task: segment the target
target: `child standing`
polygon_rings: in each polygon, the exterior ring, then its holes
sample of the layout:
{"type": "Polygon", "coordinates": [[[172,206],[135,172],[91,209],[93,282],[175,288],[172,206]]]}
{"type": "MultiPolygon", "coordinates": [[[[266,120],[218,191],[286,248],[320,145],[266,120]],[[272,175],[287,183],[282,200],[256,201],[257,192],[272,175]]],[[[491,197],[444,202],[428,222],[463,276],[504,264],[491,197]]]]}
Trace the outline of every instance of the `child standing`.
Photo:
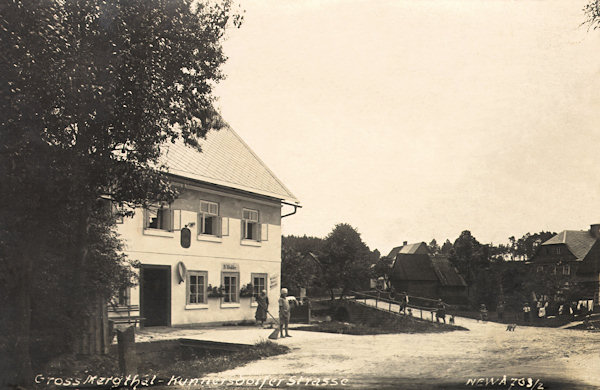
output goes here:
{"type": "Polygon", "coordinates": [[[280,333],[280,337],[290,337],[288,329],[289,324],[290,312],[290,306],[287,300],[287,296],[288,290],[285,288],[281,288],[281,295],[279,299],[279,307],[280,333]],[[285,336],[283,331],[285,327],[285,336]]]}

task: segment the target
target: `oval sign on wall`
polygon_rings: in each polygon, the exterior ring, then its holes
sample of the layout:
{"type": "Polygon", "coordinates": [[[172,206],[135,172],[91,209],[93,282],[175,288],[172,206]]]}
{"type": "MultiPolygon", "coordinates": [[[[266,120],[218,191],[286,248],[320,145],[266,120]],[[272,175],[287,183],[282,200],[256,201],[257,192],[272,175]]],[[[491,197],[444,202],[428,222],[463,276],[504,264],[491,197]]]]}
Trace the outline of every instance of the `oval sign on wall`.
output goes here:
{"type": "Polygon", "coordinates": [[[183,248],[189,248],[191,243],[191,233],[190,229],[186,228],[182,228],[184,229],[181,229],[180,243],[183,248]]]}

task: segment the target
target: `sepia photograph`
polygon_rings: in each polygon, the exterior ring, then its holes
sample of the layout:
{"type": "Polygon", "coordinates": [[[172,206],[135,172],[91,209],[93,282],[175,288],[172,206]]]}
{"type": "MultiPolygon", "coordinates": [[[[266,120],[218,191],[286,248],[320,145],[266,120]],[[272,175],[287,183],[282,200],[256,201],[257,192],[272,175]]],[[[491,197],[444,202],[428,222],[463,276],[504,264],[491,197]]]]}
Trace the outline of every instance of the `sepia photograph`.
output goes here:
{"type": "Polygon", "coordinates": [[[0,388],[13,390],[122,389],[428,389],[569,390],[600,389],[600,0],[0,0],[0,200],[0,388]]]}

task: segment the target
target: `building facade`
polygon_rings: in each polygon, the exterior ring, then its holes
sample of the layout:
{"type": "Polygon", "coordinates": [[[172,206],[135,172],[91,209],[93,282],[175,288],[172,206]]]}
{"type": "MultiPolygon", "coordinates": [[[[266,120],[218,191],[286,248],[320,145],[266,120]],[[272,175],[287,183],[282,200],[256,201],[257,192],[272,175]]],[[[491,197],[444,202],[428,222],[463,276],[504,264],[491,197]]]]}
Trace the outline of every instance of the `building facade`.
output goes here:
{"type": "Polygon", "coordinates": [[[164,153],[164,162],[168,168],[168,174],[180,194],[172,204],[157,204],[142,210],[136,210],[133,218],[125,218],[119,226],[119,233],[126,243],[125,251],[129,258],[140,262],[139,285],[122,294],[119,303],[133,310],[133,314],[143,318],[143,326],[167,326],[235,322],[254,319],[256,308],[255,296],[263,289],[267,291],[271,310],[275,311],[280,289],[281,261],[281,234],[282,206],[287,204],[296,210],[299,202],[231,128],[210,132],[202,145],[202,152],[180,144],[172,144],[164,153]]]}
{"type": "Polygon", "coordinates": [[[401,246],[393,248],[388,256],[394,259],[390,276],[390,280],[396,291],[405,292],[409,295],[430,298],[440,298],[449,303],[457,304],[466,303],[467,299],[467,285],[456,269],[445,256],[431,256],[425,242],[411,244],[405,243],[401,246]]]}
{"type": "Polygon", "coordinates": [[[566,230],[561,232],[540,245],[531,260],[531,265],[538,276],[550,276],[562,285],[555,293],[560,299],[560,295],[574,295],[570,298],[577,300],[591,309],[599,305],[600,295],[600,224],[592,224],[589,230],[580,231],[566,230]]]}

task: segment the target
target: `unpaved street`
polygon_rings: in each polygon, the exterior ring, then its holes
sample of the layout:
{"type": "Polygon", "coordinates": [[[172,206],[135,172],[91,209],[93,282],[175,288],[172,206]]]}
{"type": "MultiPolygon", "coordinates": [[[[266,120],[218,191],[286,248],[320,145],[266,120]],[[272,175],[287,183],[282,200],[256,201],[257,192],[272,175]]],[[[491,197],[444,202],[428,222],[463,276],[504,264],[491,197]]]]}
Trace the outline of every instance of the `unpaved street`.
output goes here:
{"type": "Polygon", "coordinates": [[[355,388],[471,388],[466,385],[468,378],[501,378],[506,374],[508,383],[507,387],[487,387],[492,388],[509,388],[511,378],[531,378],[545,384],[542,388],[600,388],[600,333],[571,330],[525,327],[517,327],[516,332],[507,332],[505,325],[493,323],[479,323],[475,320],[459,318],[456,323],[471,330],[431,334],[398,334],[367,336],[356,336],[294,331],[293,337],[278,341],[294,349],[291,353],[254,362],[243,367],[213,375],[212,378],[281,378],[280,387],[286,387],[285,383],[296,385],[300,376],[314,378],[348,378],[348,386],[355,388]]]}

